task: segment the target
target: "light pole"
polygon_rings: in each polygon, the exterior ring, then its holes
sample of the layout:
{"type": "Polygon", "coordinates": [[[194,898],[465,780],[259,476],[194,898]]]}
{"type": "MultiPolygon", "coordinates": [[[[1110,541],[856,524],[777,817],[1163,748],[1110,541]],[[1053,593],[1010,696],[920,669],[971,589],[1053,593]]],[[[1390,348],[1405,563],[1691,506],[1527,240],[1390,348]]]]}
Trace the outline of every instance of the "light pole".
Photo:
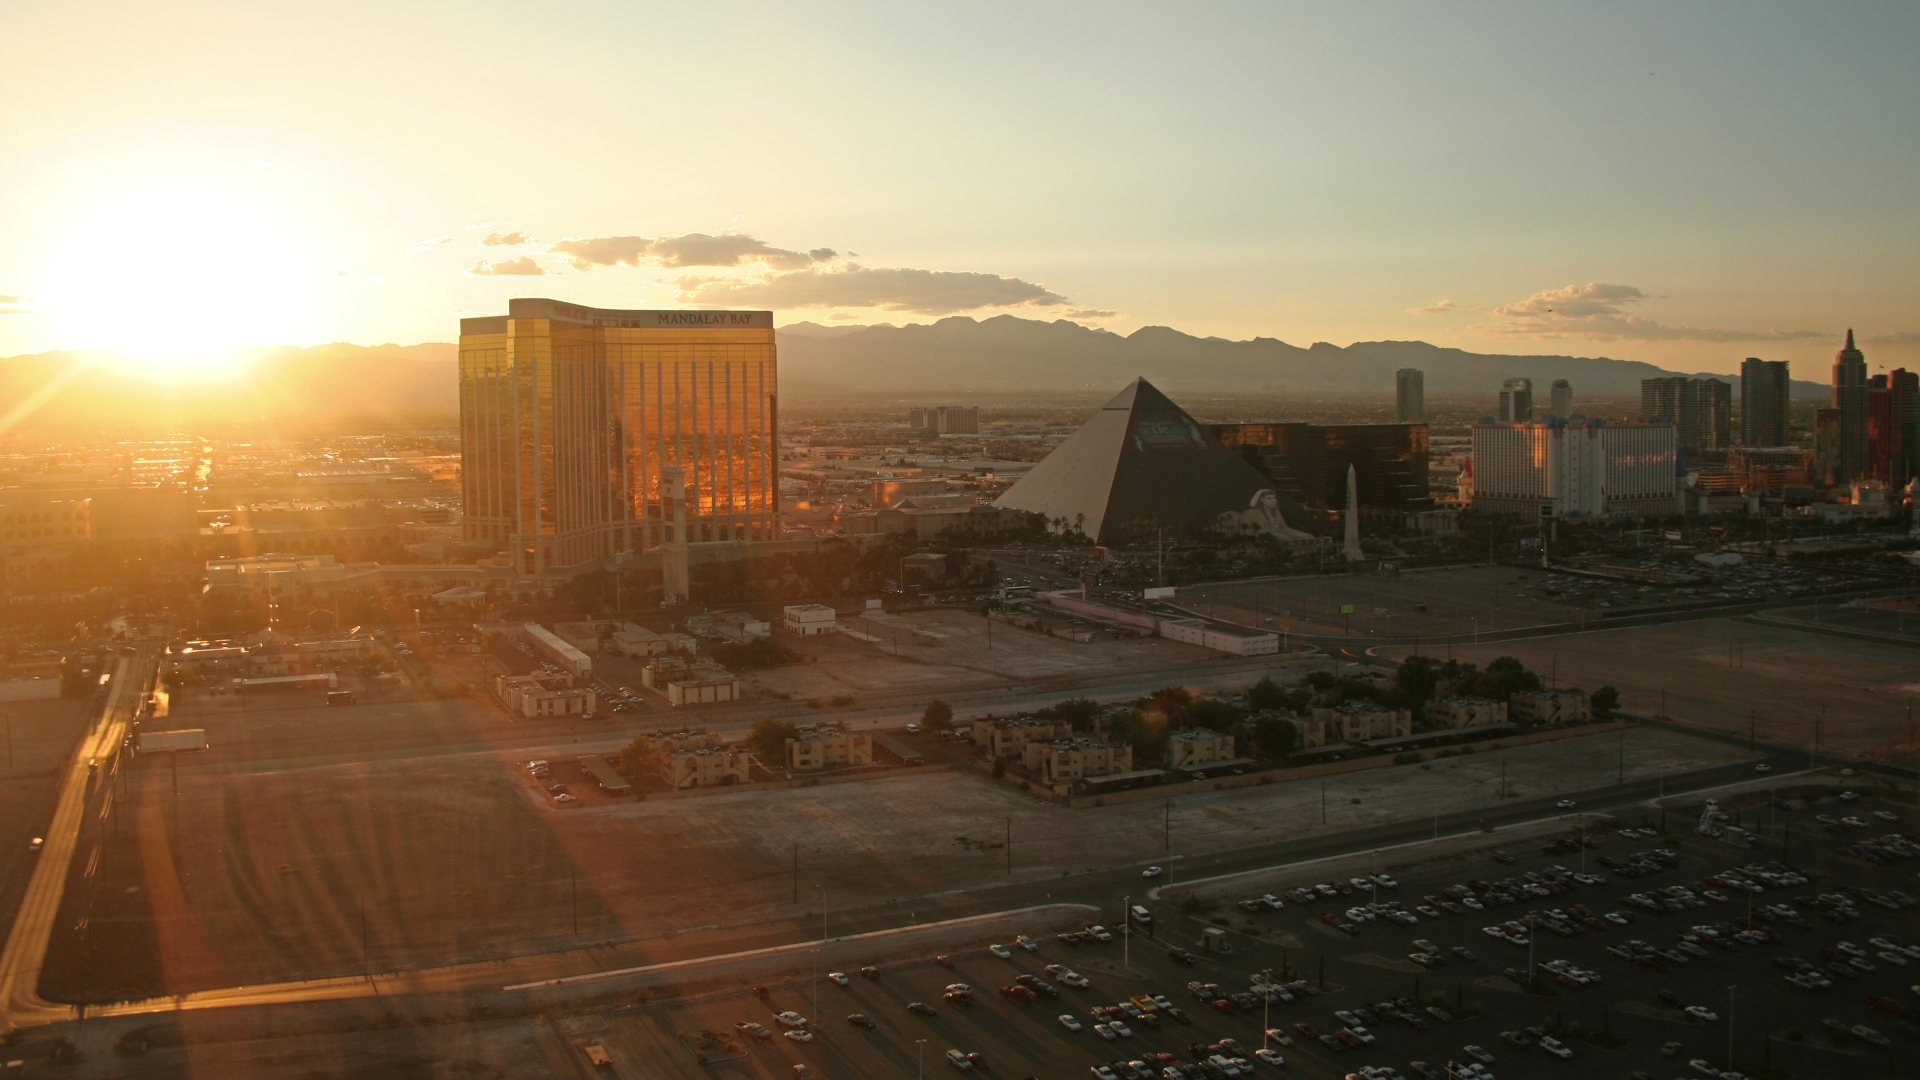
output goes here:
{"type": "Polygon", "coordinates": [[[816,951],[815,957],[813,987],[813,1022],[819,1022],[819,1008],[818,1004],[819,988],[819,969],[820,956],[824,949],[827,939],[827,902],[823,886],[816,885],[816,889],[821,893],[822,903],[822,936],[820,949],[816,951]]]}
{"type": "Polygon", "coordinates": [[[924,1080],[924,1047],[927,1039],[916,1039],[917,1051],[918,1073],[919,1080],[924,1080]]]}
{"type": "Polygon", "coordinates": [[[1123,897],[1122,925],[1123,947],[1123,966],[1126,970],[1131,971],[1130,962],[1131,915],[1130,895],[1123,897]]]}
{"type": "Polygon", "coordinates": [[[1735,1001],[1734,992],[1737,986],[1729,984],[1728,1025],[1728,1036],[1727,1071],[1734,1071],[1734,1007],[1735,1001]]]}

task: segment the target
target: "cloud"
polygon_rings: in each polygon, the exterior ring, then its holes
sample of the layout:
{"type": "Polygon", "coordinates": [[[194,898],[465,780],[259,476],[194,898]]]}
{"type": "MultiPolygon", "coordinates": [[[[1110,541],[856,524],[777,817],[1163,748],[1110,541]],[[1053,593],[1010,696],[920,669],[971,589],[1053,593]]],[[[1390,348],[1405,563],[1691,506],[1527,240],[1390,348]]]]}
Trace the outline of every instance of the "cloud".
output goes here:
{"type": "Polygon", "coordinates": [[[29,313],[37,309],[33,298],[28,296],[0,294],[0,315],[29,313]]]}
{"type": "Polygon", "coordinates": [[[1407,313],[1414,314],[1440,314],[1463,310],[1449,299],[1439,299],[1432,305],[1407,309],[1407,313]]]}
{"type": "Polygon", "coordinates": [[[1118,311],[1083,308],[1075,308],[1065,313],[1065,318],[1080,320],[1102,321],[1118,317],[1118,311]]]}
{"type": "Polygon", "coordinates": [[[943,315],[982,308],[1068,305],[1068,299],[1040,285],[988,273],[933,271],[904,268],[868,268],[848,264],[842,267],[777,273],[758,279],[687,277],[678,280],[680,302],[708,306],[741,306],[786,309],[830,307],[874,308],[928,315],[943,315]]]}
{"type": "Polygon", "coordinates": [[[480,244],[484,246],[517,246],[527,244],[530,238],[526,232],[517,230],[510,232],[492,232],[481,239],[480,244]]]}
{"type": "MultiPolygon", "coordinates": [[[[1902,331],[1875,335],[1864,338],[1862,343],[1870,345],[1906,346],[1920,345],[1920,331],[1902,331]]],[[[0,301],[4,301],[5,297],[0,297],[0,301]]]]}
{"type": "Polygon", "coordinates": [[[456,238],[450,235],[423,240],[405,249],[408,254],[421,254],[435,247],[452,244],[456,238]]]}
{"type": "Polygon", "coordinates": [[[1490,309],[1495,321],[1468,329],[1502,337],[1579,337],[1603,341],[1654,341],[1695,340],[1720,342],[1814,340],[1832,337],[1830,331],[1802,330],[1736,330],[1664,325],[1628,312],[1628,307],[1653,298],[1634,286],[1594,282],[1538,292],[1520,301],[1490,309]]]}
{"type": "Polygon", "coordinates": [[[547,274],[546,270],[534,262],[530,257],[523,256],[518,258],[490,263],[483,260],[477,263],[468,273],[480,276],[529,276],[547,274]]]}
{"type": "Polygon", "coordinates": [[[652,239],[635,236],[625,236],[569,239],[552,245],[548,251],[567,256],[576,270],[616,265],[638,266],[643,260],[672,269],[700,266],[729,267],[758,262],[777,270],[797,270],[836,259],[838,253],[827,247],[804,252],[781,249],[746,234],[713,235],[694,233],[675,237],[652,239]]]}

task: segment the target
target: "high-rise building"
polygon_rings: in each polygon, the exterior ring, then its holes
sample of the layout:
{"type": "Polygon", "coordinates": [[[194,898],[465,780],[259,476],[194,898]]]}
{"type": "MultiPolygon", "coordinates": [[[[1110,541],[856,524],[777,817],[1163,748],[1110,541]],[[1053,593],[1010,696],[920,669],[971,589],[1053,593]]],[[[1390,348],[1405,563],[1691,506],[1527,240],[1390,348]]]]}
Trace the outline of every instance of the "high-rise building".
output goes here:
{"type": "Polygon", "coordinates": [[[964,434],[977,434],[979,430],[979,410],[977,406],[939,406],[935,407],[912,407],[909,411],[909,426],[919,433],[929,435],[964,434]]]}
{"type": "Polygon", "coordinates": [[[1543,516],[1575,517],[1662,516],[1678,513],[1677,458],[1674,424],[1661,420],[1620,423],[1595,420],[1564,421],[1557,418],[1531,423],[1480,422],[1472,428],[1472,509],[1481,512],[1518,515],[1531,519],[1543,516]]]}
{"type": "Polygon", "coordinates": [[[1533,415],[1531,379],[1511,378],[1505,381],[1500,392],[1498,417],[1501,422],[1524,423],[1531,421],[1533,415]]]}
{"type": "Polygon", "coordinates": [[[1741,403],[1740,443],[1750,447],[1777,447],[1788,445],[1791,376],[1788,362],[1747,358],[1741,366],[1741,403]]]}
{"type": "Polygon", "coordinates": [[[513,299],[506,315],[461,320],[459,379],[466,538],[507,548],[520,572],[530,574],[605,559],[624,551],[659,551],[666,544],[768,541],[777,538],[777,366],[771,311],[665,311],[598,309],[546,299],[513,299]],[[684,476],[684,499],[662,499],[663,476],[673,466],[684,476]],[[674,513],[684,513],[684,534],[670,535],[674,513]]]}
{"type": "Polygon", "coordinates": [[[1831,408],[1816,410],[1814,427],[1813,481],[1818,487],[1831,487],[1841,483],[1843,449],[1841,410],[1831,408]]]}
{"type": "Polygon", "coordinates": [[[1572,414],[1572,391],[1569,381],[1565,379],[1554,379],[1550,386],[1550,400],[1549,415],[1563,419],[1569,418],[1572,414]]]}
{"type": "Polygon", "coordinates": [[[1396,371],[1397,417],[1401,423],[1424,423],[1426,419],[1424,411],[1424,375],[1422,369],[1404,368],[1396,371]]]}
{"type": "Polygon", "coordinates": [[[1642,380],[1641,412],[1644,417],[1668,420],[1675,425],[1677,446],[1682,455],[1691,455],[1707,450],[1723,450],[1731,444],[1731,386],[1719,379],[1691,379],[1683,377],[1665,377],[1642,380]]]}
{"type": "Polygon", "coordinates": [[[1916,392],[1920,392],[1920,375],[1897,368],[1893,373],[1871,376],[1868,385],[1868,441],[1866,478],[1883,481],[1891,491],[1903,488],[1913,475],[1908,465],[1912,452],[1908,445],[1916,392]]]}
{"type": "Polygon", "coordinates": [[[1435,509],[1429,486],[1429,427],[1424,424],[1316,425],[1291,423],[1210,424],[1208,430],[1262,472],[1273,484],[1275,490],[1301,505],[1332,511],[1344,506],[1348,471],[1357,474],[1361,508],[1421,512],[1435,509]]]}
{"type": "Polygon", "coordinates": [[[1838,449],[1836,483],[1847,483],[1863,474],[1867,461],[1868,417],[1867,388],[1868,372],[1863,353],[1855,347],[1852,328],[1847,333],[1845,346],[1837,353],[1832,370],[1832,407],[1839,412],[1838,449]]]}

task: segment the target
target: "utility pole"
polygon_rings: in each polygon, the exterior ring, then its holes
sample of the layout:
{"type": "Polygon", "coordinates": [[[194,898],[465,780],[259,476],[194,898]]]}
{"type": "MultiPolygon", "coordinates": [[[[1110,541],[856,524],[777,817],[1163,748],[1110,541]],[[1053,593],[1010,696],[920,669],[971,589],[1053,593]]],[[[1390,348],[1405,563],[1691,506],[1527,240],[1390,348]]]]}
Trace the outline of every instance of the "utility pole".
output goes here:
{"type": "Polygon", "coordinates": [[[1322,789],[1322,798],[1323,826],[1327,824],[1328,813],[1327,802],[1327,783],[1323,780],[1322,789]]]}
{"type": "Polygon", "coordinates": [[[1618,768],[1616,784],[1624,784],[1624,730],[1620,735],[1618,746],[1618,768]]]}
{"type": "Polygon", "coordinates": [[[1171,808],[1171,800],[1167,799],[1165,805],[1165,811],[1163,823],[1163,837],[1165,842],[1164,851],[1170,852],[1171,848],[1170,816],[1171,808]]]}
{"type": "Polygon", "coordinates": [[[363,960],[363,968],[370,970],[370,958],[368,924],[364,898],[360,898],[359,903],[361,928],[362,932],[363,960]]]}
{"type": "Polygon", "coordinates": [[[570,897],[572,913],[572,933],[577,936],[579,932],[579,926],[577,896],[577,869],[570,872],[570,897]]]}
{"type": "Polygon", "coordinates": [[[798,877],[797,873],[798,859],[798,843],[793,843],[792,864],[793,902],[797,904],[798,892],[798,877]]]}
{"type": "Polygon", "coordinates": [[[1012,871],[1011,826],[1011,818],[1009,815],[1006,819],[1005,845],[1006,853],[1006,872],[1010,876],[1012,871]]]}
{"type": "Polygon", "coordinates": [[[1750,751],[1754,750],[1757,744],[1757,708],[1750,710],[1750,723],[1749,746],[1750,751]]]}

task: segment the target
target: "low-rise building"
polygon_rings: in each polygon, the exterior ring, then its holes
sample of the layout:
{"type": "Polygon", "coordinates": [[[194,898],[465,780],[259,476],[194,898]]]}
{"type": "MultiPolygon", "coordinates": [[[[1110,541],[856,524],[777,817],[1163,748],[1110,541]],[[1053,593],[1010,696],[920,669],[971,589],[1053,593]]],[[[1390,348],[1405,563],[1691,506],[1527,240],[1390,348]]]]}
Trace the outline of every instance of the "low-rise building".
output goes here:
{"type": "Polygon", "coordinates": [[[783,611],[783,625],[788,632],[803,636],[809,636],[834,633],[837,625],[837,611],[830,606],[815,604],[787,605],[783,611]]]}
{"type": "Polygon", "coordinates": [[[751,781],[751,768],[755,758],[750,752],[735,748],[718,748],[678,750],[661,754],[657,760],[657,773],[669,788],[676,790],[747,783],[751,781]]]}
{"type": "Polygon", "coordinates": [[[840,731],[801,731],[798,737],[786,740],[785,747],[786,766],[789,771],[800,772],[873,764],[873,741],[871,735],[840,731]]]}
{"type": "Polygon", "coordinates": [[[1463,696],[1431,701],[1426,706],[1427,719],[1437,726],[1447,728],[1459,728],[1494,723],[1505,723],[1508,718],[1508,703],[1470,696],[1463,696]]]}
{"type": "Polygon", "coordinates": [[[1168,768],[1195,768],[1235,758],[1235,741],[1232,735],[1203,728],[1189,728],[1172,732],[1169,736],[1166,754],[1168,768]]]}
{"type": "Polygon", "coordinates": [[[706,729],[686,729],[674,732],[658,731],[652,733],[647,737],[653,746],[664,754],[688,750],[710,749],[723,747],[728,744],[718,735],[706,729]]]}
{"type": "Polygon", "coordinates": [[[1036,741],[1027,743],[1024,752],[1024,763],[1027,770],[1046,784],[1067,783],[1088,778],[1132,771],[1132,748],[1124,742],[1089,735],[1078,735],[1048,743],[1036,741]]]}
{"type": "Polygon", "coordinates": [[[740,700],[743,683],[719,664],[704,660],[687,661],[672,655],[657,659],[642,670],[642,684],[665,694],[672,705],[715,703],[740,700]]]}
{"type": "Polygon", "coordinates": [[[1024,759],[1026,747],[1031,742],[1049,742],[1073,736],[1072,724],[1066,721],[1043,721],[1025,718],[990,718],[972,720],[971,735],[976,746],[986,751],[989,757],[1024,759]]]}
{"type": "Polygon", "coordinates": [[[573,687],[570,679],[548,675],[504,675],[496,678],[496,692],[510,713],[528,718],[556,716],[581,715],[595,711],[598,697],[590,687],[573,687]]]}
{"type": "Polygon", "coordinates": [[[1509,702],[1511,718],[1520,723],[1555,725],[1584,722],[1592,719],[1588,696],[1584,691],[1576,689],[1561,690],[1551,689],[1514,693],[1509,702]]]}
{"type": "Polygon", "coordinates": [[[1402,709],[1393,709],[1367,701],[1350,701],[1338,705],[1314,707],[1308,717],[1293,720],[1298,746],[1303,749],[1325,746],[1337,743],[1356,743],[1374,739],[1401,737],[1412,734],[1411,711],[1402,709]]]}

